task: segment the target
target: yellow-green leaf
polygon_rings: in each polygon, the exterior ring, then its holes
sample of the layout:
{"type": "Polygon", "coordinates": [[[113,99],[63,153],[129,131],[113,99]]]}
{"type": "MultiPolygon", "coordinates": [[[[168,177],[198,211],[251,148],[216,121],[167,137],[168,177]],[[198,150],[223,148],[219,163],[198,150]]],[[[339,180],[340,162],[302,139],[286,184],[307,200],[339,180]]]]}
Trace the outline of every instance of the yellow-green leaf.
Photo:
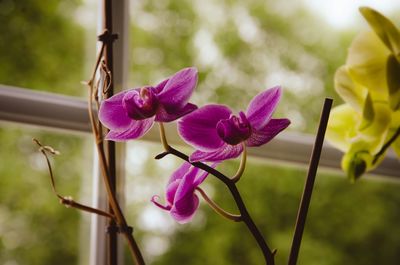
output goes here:
{"type": "Polygon", "coordinates": [[[352,80],[347,71],[346,66],[342,66],[335,72],[334,82],[336,91],[346,103],[350,104],[357,112],[361,113],[363,108],[365,98],[367,93],[366,89],[352,80]]]}
{"type": "Polygon", "coordinates": [[[400,61],[400,32],[392,22],[387,18],[375,10],[367,7],[360,7],[360,11],[369,24],[382,41],[390,51],[394,54],[396,58],[400,61]]]}
{"type": "Polygon", "coordinates": [[[388,95],[388,91],[386,79],[386,66],[387,58],[390,54],[390,52],[380,40],[373,32],[360,32],[355,38],[350,46],[346,62],[346,66],[349,74],[354,82],[358,83],[367,89],[372,93],[374,93],[373,98],[378,100],[386,100],[388,95]]]}
{"type": "Polygon", "coordinates": [[[387,65],[387,81],[389,92],[389,99],[390,107],[395,111],[399,109],[400,107],[400,64],[393,55],[388,56],[387,65]]]}

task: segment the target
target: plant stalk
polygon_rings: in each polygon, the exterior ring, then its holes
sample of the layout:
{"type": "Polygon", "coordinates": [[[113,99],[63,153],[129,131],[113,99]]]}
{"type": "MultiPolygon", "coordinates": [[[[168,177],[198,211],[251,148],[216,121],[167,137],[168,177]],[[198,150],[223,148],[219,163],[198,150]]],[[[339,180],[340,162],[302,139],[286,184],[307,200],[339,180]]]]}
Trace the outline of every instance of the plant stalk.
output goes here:
{"type": "Polygon", "coordinates": [[[292,244],[288,264],[291,265],[296,265],[303,234],[306,219],[310,203],[316,175],[321,153],[324,140],[325,133],[333,100],[326,97],[323,107],[320,120],[319,126],[314,145],[310,161],[308,173],[305,184],[298,212],[292,244]]]}

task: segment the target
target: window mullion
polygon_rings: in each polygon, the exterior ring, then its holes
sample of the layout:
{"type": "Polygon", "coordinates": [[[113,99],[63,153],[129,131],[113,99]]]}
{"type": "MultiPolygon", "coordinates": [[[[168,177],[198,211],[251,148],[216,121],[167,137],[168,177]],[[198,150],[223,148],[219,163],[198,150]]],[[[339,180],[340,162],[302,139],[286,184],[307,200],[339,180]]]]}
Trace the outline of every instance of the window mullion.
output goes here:
{"type": "MultiPolygon", "coordinates": [[[[129,0],[121,0],[119,1],[112,1],[112,15],[113,19],[112,24],[113,28],[112,33],[117,33],[118,37],[113,46],[113,71],[112,75],[114,84],[114,94],[126,88],[126,82],[129,63],[128,59],[129,37],[129,0]]],[[[103,217],[92,216],[90,265],[107,265],[106,252],[107,248],[105,243],[107,239],[104,231],[107,224],[103,217]]],[[[118,144],[116,147],[116,169],[117,191],[117,196],[121,204],[121,208],[124,208],[123,202],[124,194],[124,168],[125,144],[118,144]]],[[[99,173],[99,170],[94,170],[93,179],[93,204],[102,207],[106,210],[107,200],[104,189],[104,184],[99,173]]],[[[104,9],[103,5],[99,5],[98,35],[102,33],[104,25],[104,9]]],[[[118,248],[118,263],[123,265],[123,248],[124,242],[121,241],[121,237],[119,237],[118,248]]],[[[98,161],[96,158],[94,166],[98,169],[98,161]]]]}

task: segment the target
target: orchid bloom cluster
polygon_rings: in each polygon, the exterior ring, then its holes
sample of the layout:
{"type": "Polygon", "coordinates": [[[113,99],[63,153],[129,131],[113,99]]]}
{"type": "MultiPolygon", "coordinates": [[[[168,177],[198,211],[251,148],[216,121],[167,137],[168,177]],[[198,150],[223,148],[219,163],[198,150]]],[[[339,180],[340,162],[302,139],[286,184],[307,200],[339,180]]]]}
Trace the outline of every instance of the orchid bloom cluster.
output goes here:
{"type": "Polygon", "coordinates": [[[140,88],[136,88],[121,92],[102,102],[99,111],[99,119],[110,130],[105,139],[116,141],[125,141],[139,138],[149,131],[154,122],[164,123],[179,119],[178,124],[178,130],[181,137],[197,150],[190,156],[190,163],[186,162],[173,173],[168,182],[165,195],[166,205],[158,202],[159,197],[154,195],[151,200],[154,204],[164,210],[169,211],[172,217],[179,223],[185,223],[191,220],[199,205],[199,199],[196,193],[200,185],[209,174],[190,164],[194,162],[213,162],[212,167],[225,160],[238,157],[248,147],[260,146],[268,142],[291,123],[288,119],[273,119],[272,115],[281,97],[281,87],[275,87],[262,92],[253,98],[245,112],[241,111],[236,115],[226,105],[211,104],[199,108],[188,101],[197,84],[197,70],[193,68],[185,68],[155,86],[147,86],[140,88]]]}
{"type": "Polygon", "coordinates": [[[360,11],[371,27],[372,31],[361,32],[353,41],[349,49],[346,64],[338,69],[335,76],[335,90],[346,103],[336,107],[332,110],[326,138],[336,147],[345,153],[342,160],[342,168],[353,182],[364,173],[373,169],[382,161],[390,144],[400,158],[400,137],[398,137],[400,128],[400,32],[391,21],[376,11],[363,6],[360,11]]]}

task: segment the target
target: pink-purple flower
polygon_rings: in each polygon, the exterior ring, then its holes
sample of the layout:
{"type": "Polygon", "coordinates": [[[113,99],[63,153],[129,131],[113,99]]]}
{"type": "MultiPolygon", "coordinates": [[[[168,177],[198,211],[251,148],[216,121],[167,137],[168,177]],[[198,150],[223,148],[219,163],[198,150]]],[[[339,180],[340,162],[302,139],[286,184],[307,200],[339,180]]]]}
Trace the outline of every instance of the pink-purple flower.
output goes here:
{"type": "Polygon", "coordinates": [[[211,104],[200,108],[179,120],[178,125],[178,129],[181,136],[185,141],[197,149],[190,157],[190,161],[220,161],[237,157],[243,152],[243,143],[247,146],[251,147],[264,145],[290,124],[289,120],[285,118],[281,119],[271,119],[272,115],[281,97],[281,91],[280,87],[275,87],[260,93],[251,100],[246,112],[239,112],[239,115],[234,115],[228,107],[223,105],[211,104]]]}
{"type": "Polygon", "coordinates": [[[102,102],[99,111],[99,119],[110,130],[105,139],[117,141],[122,141],[139,138],[151,128],[155,121],[162,122],[169,122],[177,119],[184,115],[190,113],[198,107],[188,101],[197,83],[197,70],[194,68],[185,68],[155,86],[146,86],[121,92],[102,102]]]}
{"type": "Polygon", "coordinates": [[[182,166],[175,171],[170,178],[166,190],[166,205],[163,205],[158,202],[159,197],[155,195],[151,200],[154,204],[162,209],[169,211],[172,217],[179,223],[187,223],[192,219],[199,205],[199,199],[194,190],[204,181],[208,174],[207,172],[203,172],[189,163],[185,162],[182,166]]]}

